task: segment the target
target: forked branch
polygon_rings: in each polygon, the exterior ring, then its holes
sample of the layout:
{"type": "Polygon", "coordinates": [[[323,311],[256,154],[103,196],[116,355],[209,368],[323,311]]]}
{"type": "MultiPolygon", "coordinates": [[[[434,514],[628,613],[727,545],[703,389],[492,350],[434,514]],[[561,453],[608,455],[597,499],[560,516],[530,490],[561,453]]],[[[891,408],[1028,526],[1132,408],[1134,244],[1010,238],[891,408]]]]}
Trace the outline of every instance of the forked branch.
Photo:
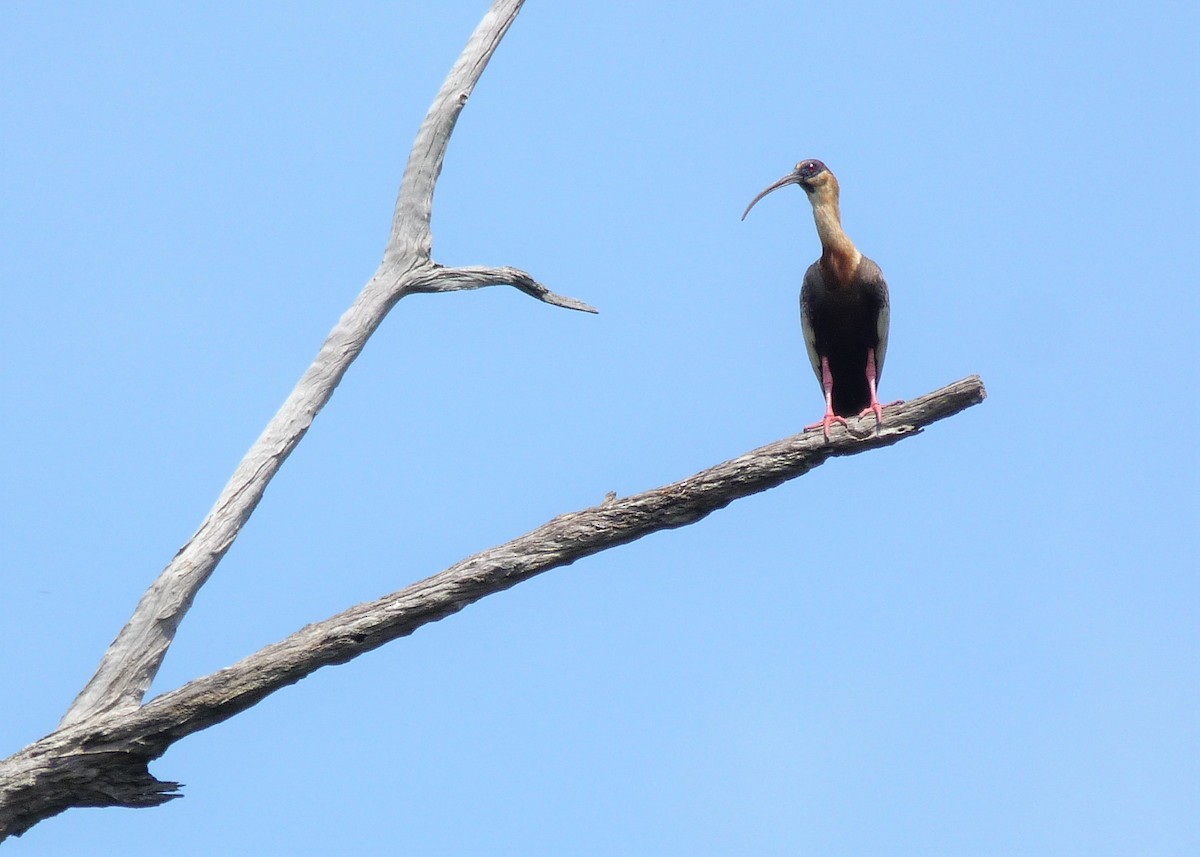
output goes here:
{"type": "Polygon", "coordinates": [[[975,376],[886,411],[886,424],[877,433],[870,418],[835,427],[828,443],[818,431],[790,437],[705,470],[679,482],[620,499],[612,495],[597,506],[563,515],[516,539],[476,555],[403,590],[309,626],[235,664],[143,704],[144,697],[187,610],[260,501],[268,484],[303,436],[369,338],[397,302],[406,295],[510,285],[547,304],[595,313],[587,303],[552,292],[527,273],[511,267],[444,267],[432,261],[429,225],[434,191],[455,122],[493,52],[520,9],[522,0],[496,0],[455,64],[423,122],[405,169],[389,239],[379,268],[330,333],[310,367],[246,455],[201,526],[151,586],[54,733],[0,762],[0,841],[68,808],[83,806],[153,806],[178,796],[176,784],[154,779],[147,766],[177,740],[234,716],[272,693],[328,665],[342,663],[540,573],[660,530],[688,525],[737,499],[794,479],[829,459],[894,443],[983,399],[983,384],[975,376]]]}
{"type": "Polygon", "coordinates": [[[227,552],[260,501],[270,481],[302,439],[317,414],[329,400],[343,376],[395,303],[411,292],[447,291],[508,283],[550,305],[594,312],[586,303],[551,292],[525,272],[510,268],[444,268],[431,261],[430,217],[435,186],[455,122],[486,65],[522,5],[522,0],[496,0],[469,40],[425,118],[410,153],[395,211],[391,233],[380,267],[330,333],[314,361],[246,455],[202,524],[144,594],[131,618],[104,655],[97,671],[64,715],[60,726],[73,725],[102,712],[135,710],[156,675],[180,623],[198,591],[227,552]]]}

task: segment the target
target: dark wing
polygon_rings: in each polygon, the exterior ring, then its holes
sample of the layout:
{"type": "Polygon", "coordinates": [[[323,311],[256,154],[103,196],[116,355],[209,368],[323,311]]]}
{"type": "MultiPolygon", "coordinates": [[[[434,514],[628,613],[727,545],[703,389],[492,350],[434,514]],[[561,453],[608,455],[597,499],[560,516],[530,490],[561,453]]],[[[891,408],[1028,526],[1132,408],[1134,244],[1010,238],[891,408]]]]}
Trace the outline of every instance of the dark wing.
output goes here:
{"type": "Polygon", "coordinates": [[[809,360],[819,384],[823,384],[821,358],[816,349],[816,335],[813,327],[814,305],[823,299],[826,294],[823,274],[818,263],[813,263],[808,269],[804,278],[800,296],[802,333],[809,360]]]}
{"type": "Polygon", "coordinates": [[[881,377],[887,350],[890,321],[890,309],[889,290],[880,268],[875,262],[863,256],[856,272],[856,278],[866,294],[879,306],[876,318],[878,342],[875,351],[877,379],[881,377]]]}

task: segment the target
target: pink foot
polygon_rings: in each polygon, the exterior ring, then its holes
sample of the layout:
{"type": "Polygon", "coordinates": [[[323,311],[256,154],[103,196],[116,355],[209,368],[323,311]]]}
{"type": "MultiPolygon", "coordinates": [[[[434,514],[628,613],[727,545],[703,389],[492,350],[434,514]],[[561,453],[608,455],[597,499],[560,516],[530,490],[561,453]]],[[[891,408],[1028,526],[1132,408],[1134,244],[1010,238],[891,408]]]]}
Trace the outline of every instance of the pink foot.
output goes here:
{"type": "Polygon", "coordinates": [[[830,426],[836,421],[848,426],[847,420],[828,411],[824,416],[823,420],[804,427],[805,431],[819,427],[823,428],[825,440],[828,441],[830,437],[830,426]]]}
{"type": "Polygon", "coordinates": [[[886,405],[882,405],[877,400],[873,400],[870,405],[862,410],[859,415],[860,418],[872,413],[874,413],[877,423],[877,430],[882,427],[883,421],[883,408],[903,403],[903,400],[898,400],[891,402],[886,405]]]}

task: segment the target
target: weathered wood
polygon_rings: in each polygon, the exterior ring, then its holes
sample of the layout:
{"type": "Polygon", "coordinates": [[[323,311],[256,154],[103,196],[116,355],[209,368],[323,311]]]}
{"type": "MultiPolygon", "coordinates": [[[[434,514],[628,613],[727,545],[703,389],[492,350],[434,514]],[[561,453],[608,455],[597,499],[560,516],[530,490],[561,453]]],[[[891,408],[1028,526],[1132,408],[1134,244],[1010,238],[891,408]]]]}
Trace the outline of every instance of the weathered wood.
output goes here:
{"type": "Polygon", "coordinates": [[[444,82],[427,113],[414,141],[402,180],[394,212],[392,228],[383,259],[383,266],[403,269],[414,259],[429,260],[432,248],[430,225],[433,196],[452,132],[459,116],[488,62],[520,10],[524,0],[496,0],[477,27],[444,82]]]}
{"type": "Polygon", "coordinates": [[[204,521],[143,595],[131,618],[102,657],[96,672],[68,709],[59,725],[68,726],[108,710],[135,710],[152,682],[193,599],[224,556],[259,503],[271,480],[301,440],[369,339],[398,300],[413,292],[449,291],[507,284],[551,305],[594,312],[585,302],[556,295],[525,272],[512,268],[446,268],[432,262],[429,226],[434,189],[455,122],[492,54],[519,11],[523,0],[497,0],[477,27],[430,108],[413,144],[397,201],[391,235],[377,271],[327,337],[316,358],[242,460],[204,521]]]}
{"type": "Polygon", "coordinates": [[[739,498],[766,490],[802,475],[829,459],[887,446],[918,433],[924,427],[982,401],[986,394],[980,378],[971,376],[920,398],[885,409],[885,426],[876,433],[873,416],[834,426],[828,443],[819,429],[783,439],[702,471],[687,479],[624,498],[607,497],[597,506],[562,515],[520,537],[466,559],[440,573],[376,601],[365,603],[307,627],[227,668],[191,682],[132,711],[111,711],[53,734],[0,763],[0,838],[22,832],[38,821],[74,806],[150,806],[178,796],[176,784],[156,781],[145,767],[177,740],[229,718],[322,667],[342,663],[536,575],[657,531],[689,525],[739,498]]]}
{"type": "Polygon", "coordinates": [[[737,499],[770,489],[806,473],[829,459],[890,445],[919,433],[926,426],[983,401],[986,394],[979,376],[971,376],[914,400],[886,408],[884,429],[874,432],[874,416],[851,421],[851,427],[834,426],[829,443],[817,429],[774,442],[676,482],[624,498],[606,498],[599,505],[561,515],[522,536],[469,557],[439,573],[375,601],[364,603],[303,629],[233,665],[152,700],[104,735],[119,747],[134,739],[140,746],[162,746],[225,719],[324,666],[344,662],[541,573],[655,532],[690,525],[737,499]]]}
{"type": "Polygon", "coordinates": [[[595,312],[587,303],[555,294],[524,271],[508,267],[442,267],[431,259],[430,215],[435,186],[455,122],[488,61],[520,9],[522,0],[496,0],[459,57],[425,118],[411,152],[398,197],[391,234],[379,268],[327,338],[311,366],[247,454],[200,527],[151,586],[54,733],[0,762],[0,841],[66,809],[85,806],[153,806],[179,796],[178,784],[156,780],[147,766],[177,740],[231,717],[326,665],[342,663],[540,573],[654,532],[693,523],[736,499],[793,479],[831,458],[889,445],[917,433],[925,426],[983,400],[981,381],[976,376],[887,410],[885,427],[876,433],[872,419],[834,427],[829,443],[818,431],[790,437],[715,466],[679,482],[625,498],[607,497],[601,505],[560,516],[519,538],[476,555],[403,590],[309,626],[231,666],[142,704],[143,699],[187,610],[260,501],[267,485],[303,436],[369,338],[398,300],[407,295],[509,285],[553,306],[595,312]]]}

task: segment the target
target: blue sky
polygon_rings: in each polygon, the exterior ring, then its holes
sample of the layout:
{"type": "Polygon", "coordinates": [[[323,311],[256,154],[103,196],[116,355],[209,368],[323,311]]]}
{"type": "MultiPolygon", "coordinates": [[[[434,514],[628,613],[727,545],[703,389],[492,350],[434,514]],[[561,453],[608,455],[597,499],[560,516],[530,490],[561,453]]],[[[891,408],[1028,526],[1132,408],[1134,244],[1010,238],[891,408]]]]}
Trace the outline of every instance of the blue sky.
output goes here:
{"type": "MultiPolygon", "coordinates": [[[[434,257],[447,264],[511,264],[600,309],[598,317],[551,308],[509,289],[404,299],[372,340],[190,612],[153,690],[164,692],[350,605],[385,594],[564,512],[674,480],[797,430],[821,415],[796,320],[799,278],[819,251],[805,197],[795,189],[771,195],[741,224],[746,202],[803,157],[823,158],[841,179],[845,228],[891,283],[893,328],[881,396],[912,397],[974,372],[988,384],[986,403],[893,448],[839,461],[704,520],[554,571],[343,666],[324,670],[232,720],[177,744],[151,770],[186,785],[185,798],[154,810],[72,810],[7,845],[14,855],[174,853],[1172,855],[1200,852],[1200,591],[1197,572],[1196,370],[1200,10],[1188,3],[949,4],[581,4],[529,2],[490,65],[457,127],[434,202],[434,257]]],[[[485,3],[5,5],[0,12],[2,403],[0,756],[51,731],[148,584],[189,534],[378,261],[411,137],[485,3]]]]}

